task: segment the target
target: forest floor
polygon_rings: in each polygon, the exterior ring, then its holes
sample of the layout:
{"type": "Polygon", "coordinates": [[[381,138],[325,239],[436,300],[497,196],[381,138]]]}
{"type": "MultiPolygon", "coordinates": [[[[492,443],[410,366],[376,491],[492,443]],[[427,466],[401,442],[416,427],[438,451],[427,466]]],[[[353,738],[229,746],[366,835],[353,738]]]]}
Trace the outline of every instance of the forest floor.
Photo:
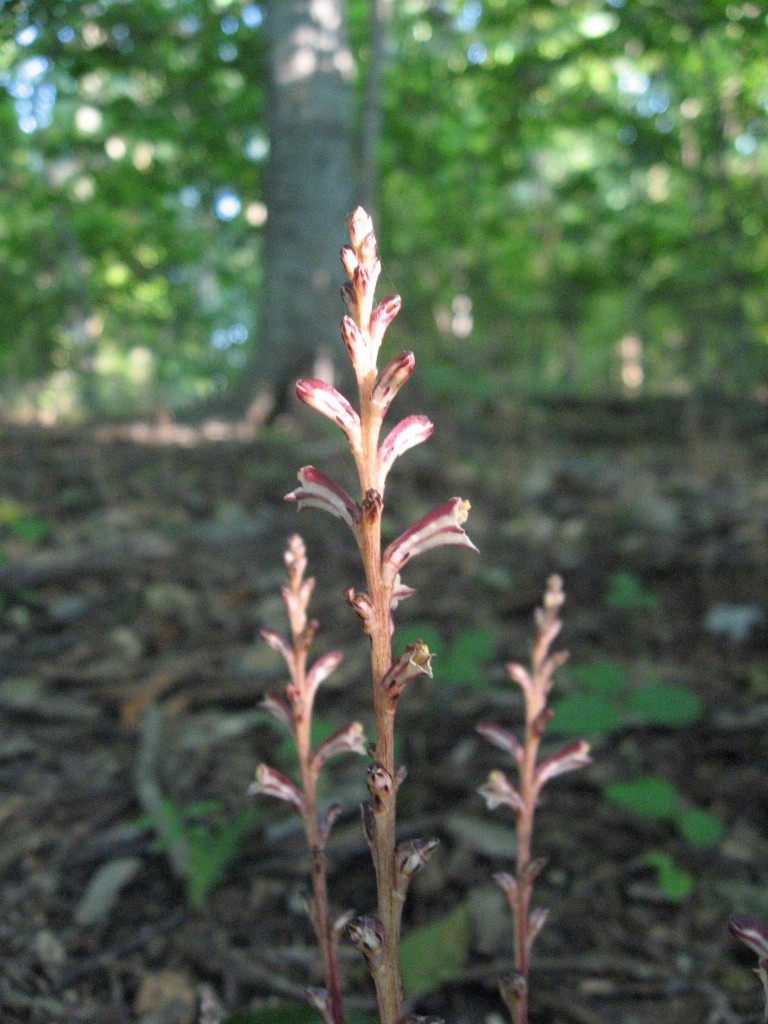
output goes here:
{"type": "MultiPolygon", "coordinates": [[[[398,714],[401,759],[409,768],[399,807],[401,834],[440,838],[439,850],[414,883],[407,907],[409,1009],[460,1024],[502,1020],[495,980],[509,968],[512,932],[492,872],[509,868],[513,849],[508,817],[487,811],[476,791],[492,766],[511,767],[473,732],[478,719],[517,724],[521,702],[503,666],[528,655],[533,610],[552,571],[566,580],[563,644],[572,654],[556,685],[564,695],[608,693],[615,720],[593,739],[594,765],[549,785],[538,815],[535,852],[548,858],[534,902],[551,910],[532,957],[532,1024],[747,1024],[761,1018],[751,958],[727,933],[731,911],[768,916],[768,416],[758,407],[711,405],[693,417],[685,403],[658,402],[476,409],[435,415],[435,438],[400,461],[390,480],[385,527],[392,536],[432,506],[458,493],[473,503],[467,527],[481,554],[446,548],[415,560],[404,575],[419,592],[397,612],[409,635],[435,629],[444,648],[432,681],[409,688],[398,714]],[[606,787],[652,774],[677,787],[676,806],[641,814],[607,799],[606,787]],[[666,686],[700,700],[702,710],[678,726],[642,716],[643,696],[666,686]],[[716,839],[686,838],[678,819],[685,808],[706,809],[723,824],[716,839]]],[[[338,521],[282,503],[300,464],[318,465],[352,489],[349,464],[337,437],[290,424],[238,440],[173,429],[0,430],[0,1020],[5,1024],[179,1024],[190,1021],[201,984],[241,1023],[307,1020],[278,1007],[301,1002],[304,985],[318,983],[311,931],[301,905],[308,869],[294,819],[284,804],[245,795],[261,759],[292,771],[286,744],[257,703],[284,682],[278,657],[257,638],[259,627],[285,628],[279,592],[286,538],[300,529],[316,581],[317,652],[341,647],[346,660],[318,694],[318,711],[329,728],[358,716],[369,725],[366,643],[341,591],[361,583],[353,543],[338,521]],[[244,1012],[272,1006],[272,1017],[244,1012]]],[[[356,810],[365,793],[362,761],[345,757],[332,763],[333,796],[344,808],[329,845],[334,905],[370,913],[374,902],[370,862],[356,810]]],[[[341,947],[351,1009],[372,1019],[370,983],[355,951],[341,947]]]]}

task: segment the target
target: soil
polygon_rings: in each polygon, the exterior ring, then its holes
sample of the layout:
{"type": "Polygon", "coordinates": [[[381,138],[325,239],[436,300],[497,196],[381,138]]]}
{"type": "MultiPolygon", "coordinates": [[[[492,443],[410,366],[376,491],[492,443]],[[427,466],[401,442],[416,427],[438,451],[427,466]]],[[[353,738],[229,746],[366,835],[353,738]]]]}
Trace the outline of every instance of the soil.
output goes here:
{"type": "MultiPolygon", "coordinates": [[[[531,1024],[744,1024],[760,1020],[760,993],[751,972],[753,957],[731,939],[726,922],[733,911],[768,917],[768,413],[760,406],[658,401],[469,408],[433,411],[435,438],[402,459],[390,477],[385,527],[391,537],[432,506],[457,493],[473,502],[467,529],[481,555],[448,548],[417,558],[404,574],[418,593],[397,611],[399,624],[435,627],[447,646],[481,626],[493,639],[475,679],[436,678],[408,689],[398,713],[401,758],[410,771],[398,804],[401,834],[440,838],[438,853],[414,882],[406,910],[406,932],[412,934],[458,909],[469,956],[452,960],[445,939],[421,933],[439,965],[407,1010],[470,1024],[504,1019],[496,981],[510,969],[511,929],[493,873],[510,868],[514,850],[509,818],[486,810],[476,791],[491,767],[513,768],[473,732],[481,718],[516,727],[522,706],[504,665],[527,657],[533,613],[549,572],[563,574],[567,595],[563,641],[574,666],[606,658],[622,668],[631,690],[655,681],[686,688],[703,700],[704,714],[680,728],[628,720],[593,742],[594,765],[550,784],[538,812],[534,850],[547,859],[534,902],[550,908],[532,962],[531,1024]],[[670,822],[620,809],[603,795],[609,783],[652,773],[677,785],[683,804],[713,811],[725,828],[715,844],[697,847],[670,822]],[[648,854],[686,872],[691,891],[676,900],[662,885],[648,854]]],[[[367,646],[341,592],[362,583],[352,540],[338,521],[282,503],[300,464],[315,464],[352,489],[349,459],[335,436],[294,421],[251,433],[227,428],[190,430],[166,424],[42,431],[7,427],[0,432],[0,873],[0,1021],[41,1024],[176,1024],[191,1020],[203,985],[226,1015],[259,1007],[301,1003],[304,986],[319,983],[311,930],[302,906],[308,867],[295,820],[286,805],[245,794],[261,759],[292,771],[284,739],[257,704],[285,682],[279,659],[258,637],[259,627],[286,628],[280,596],[286,538],[300,529],[315,579],[316,654],[341,647],[346,660],[318,693],[318,712],[329,727],[358,717],[370,727],[367,646]],[[201,896],[184,881],[204,868],[184,864],[201,823],[231,847],[221,879],[201,896]]],[[[366,793],[360,758],[333,761],[324,798],[343,805],[328,848],[334,906],[370,913],[374,903],[370,861],[356,810],[366,793]]],[[[372,1014],[371,985],[355,951],[342,944],[349,1009],[372,1014]]],[[[578,673],[566,665],[557,676],[562,693],[578,690],[578,673]]]]}

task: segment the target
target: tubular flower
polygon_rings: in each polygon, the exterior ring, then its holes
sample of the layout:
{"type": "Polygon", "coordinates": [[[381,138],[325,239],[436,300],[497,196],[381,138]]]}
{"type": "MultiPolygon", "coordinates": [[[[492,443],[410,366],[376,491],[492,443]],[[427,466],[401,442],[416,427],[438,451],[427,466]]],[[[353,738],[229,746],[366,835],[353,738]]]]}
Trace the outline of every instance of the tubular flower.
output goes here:
{"type": "Polygon", "coordinates": [[[390,586],[402,568],[415,556],[437,547],[447,545],[463,546],[478,551],[461,526],[467,519],[470,503],[457,497],[434,509],[407,530],[385,550],[382,561],[382,577],[390,586]]]}

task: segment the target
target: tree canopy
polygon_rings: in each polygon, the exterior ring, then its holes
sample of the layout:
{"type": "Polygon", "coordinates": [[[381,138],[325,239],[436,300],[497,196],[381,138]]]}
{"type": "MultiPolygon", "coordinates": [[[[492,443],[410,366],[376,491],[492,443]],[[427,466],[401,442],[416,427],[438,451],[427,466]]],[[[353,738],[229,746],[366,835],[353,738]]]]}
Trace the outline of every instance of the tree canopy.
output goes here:
{"type": "MultiPolygon", "coordinates": [[[[692,0],[416,0],[379,4],[378,47],[367,0],[347,0],[355,79],[351,82],[361,166],[372,143],[378,168],[377,207],[390,278],[383,288],[404,293],[399,339],[420,348],[433,386],[446,388],[457,375],[484,392],[503,386],[524,391],[555,388],[680,390],[700,386],[752,392],[766,380],[768,342],[768,14],[764,4],[692,0]],[[381,134],[372,138],[371,102],[381,117],[381,134]],[[379,90],[369,87],[382,59],[379,90]]],[[[265,99],[267,55],[266,7],[246,0],[7,0],[0,8],[0,303],[0,374],[7,397],[25,383],[31,403],[104,409],[129,407],[132,401],[173,406],[228,389],[243,372],[257,373],[265,223],[273,215],[265,203],[264,168],[269,152],[265,99]]]]}

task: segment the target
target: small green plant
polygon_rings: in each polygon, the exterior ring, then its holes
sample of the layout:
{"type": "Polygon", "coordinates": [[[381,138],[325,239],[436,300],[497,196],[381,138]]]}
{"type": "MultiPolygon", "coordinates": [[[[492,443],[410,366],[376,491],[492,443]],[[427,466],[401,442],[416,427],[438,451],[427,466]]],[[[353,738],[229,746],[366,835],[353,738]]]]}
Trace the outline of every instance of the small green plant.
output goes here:
{"type": "Polygon", "coordinates": [[[645,588],[641,581],[634,573],[627,571],[618,571],[611,576],[608,590],[603,600],[608,609],[631,612],[651,610],[658,606],[658,599],[657,595],[645,588]]]}
{"type": "Polygon", "coordinates": [[[653,679],[638,686],[633,686],[623,667],[608,659],[600,659],[572,668],[572,676],[579,690],[561,698],[553,704],[554,717],[550,727],[550,733],[564,736],[587,735],[594,737],[609,734],[625,727],[641,725],[675,728],[693,724],[703,716],[704,706],[700,698],[686,687],[669,684],[653,679]]]}
{"type": "Polygon", "coordinates": [[[145,819],[157,834],[155,849],[168,855],[172,849],[182,855],[175,860],[181,866],[186,900],[196,910],[204,907],[211,892],[226,876],[228,870],[237,857],[242,840],[254,827],[261,816],[253,809],[243,810],[229,821],[222,818],[220,803],[210,801],[182,808],[169,798],[163,798],[158,801],[150,815],[145,819]]]}
{"type": "Polygon", "coordinates": [[[9,536],[34,546],[43,543],[50,534],[51,528],[49,523],[41,517],[30,514],[24,505],[12,499],[7,498],[0,498],[0,531],[4,532],[9,536]]]}
{"type": "Polygon", "coordinates": [[[659,821],[667,821],[674,824],[683,838],[692,846],[703,848],[715,846],[722,840],[724,833],[723,823],[715,814],[703,808],[690,805],[675,785],[667,779],[652,774],[625,781],[617,781],[606,786],[603,791],[607,799],[618,806],[637,815],[659,821]]]}

